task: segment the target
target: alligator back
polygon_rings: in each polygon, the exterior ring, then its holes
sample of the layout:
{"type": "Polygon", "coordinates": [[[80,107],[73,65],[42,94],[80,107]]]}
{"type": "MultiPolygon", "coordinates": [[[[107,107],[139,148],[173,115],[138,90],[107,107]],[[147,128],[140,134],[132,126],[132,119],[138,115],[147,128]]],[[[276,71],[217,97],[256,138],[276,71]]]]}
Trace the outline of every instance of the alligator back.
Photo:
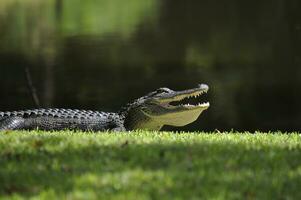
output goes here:
{"type": "Polygon", "coordinates": [[[64,118],[84,119],[89,119],[97,117],[101,117],[109,115],[111,113],[102,112],[87,110],[81,110],[73,109],[75,110],[69,109],[35,109],[33,110],[14,111],[12,112],[0,112],[0,118],[3,118],[15,116],[26,118],[35,117],[45,117],[64,118]]]}

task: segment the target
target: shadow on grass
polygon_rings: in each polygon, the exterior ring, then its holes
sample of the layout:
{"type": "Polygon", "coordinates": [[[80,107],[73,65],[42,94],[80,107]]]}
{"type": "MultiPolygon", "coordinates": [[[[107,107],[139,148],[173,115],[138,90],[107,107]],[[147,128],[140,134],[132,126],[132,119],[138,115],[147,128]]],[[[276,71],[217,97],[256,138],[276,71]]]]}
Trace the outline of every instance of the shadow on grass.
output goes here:
{"type": "Polygon", "coordinates": [[[65,146],[61,148],[51,148],[52,145],[58,145],[61,139],[55,138],[51,141],[36,140],[29,144],[33,145],[31,150],[11,150],[7,149],[2,151],[0,161],[1,166],[0,173],[0,194],[7,197],[16,194],[25,197],[33,197],[47,191],[59,196],[72,195],[77,192],[81,192],[85,195],[92,194],[98,197],[104,197],[120,195],[132,195],[140,197],[144,196],[154,199],[171,198],[175,197],[182,198],[202,197],[207,198],[258,198],[263,199],[276,197],[283,198],[300,198],[301,176],[301,151],[294,149],[282,148],[275,146],[268,146],[257,148],[251,148],[241,144],[219,143],[213,143],[205,142],[193,144],[176,143],[164,144],[155,143],[145,144],[139,144],[126,140],[121,143],[108,145],[102,145],[95,143],[82,146],[65,146]]]}

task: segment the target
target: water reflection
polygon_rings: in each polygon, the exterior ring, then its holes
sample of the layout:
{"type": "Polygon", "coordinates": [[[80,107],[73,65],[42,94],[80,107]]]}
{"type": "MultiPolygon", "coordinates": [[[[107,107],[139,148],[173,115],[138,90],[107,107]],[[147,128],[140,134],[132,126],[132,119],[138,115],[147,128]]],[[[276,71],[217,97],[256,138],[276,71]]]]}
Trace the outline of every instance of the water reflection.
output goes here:
{"type": "Polygon", "coordinates": [[[0,39],[1,93],[0,110],[13,110],[34,107],[26,83],[24,68],[29,67],[39,97],[43,106],[94,109],[109,111],[115,111],[131,100],[159,87],[167,86],[173,89],[181,89],[190,88],[201,82],[205,82],[211,85],[209,97],[212,106],[197,122],[185,128],[185,130],[243,129],[252,130],[267,130],[271,129],[292,130],[300,130],[301,111],[298,105],[300,80],[300,43],[301,27],[300,4],[298,0],[287,1],[281,0],[277,1],[267,0],[260,2],[231,0],[226,2],[214,1],[147,0],[143,1],[137,0],[124,1],[120,0],[47,0],[43,1],[29,0],[24,1],[12,0],[2,0],[0,7],[0,39]]]}

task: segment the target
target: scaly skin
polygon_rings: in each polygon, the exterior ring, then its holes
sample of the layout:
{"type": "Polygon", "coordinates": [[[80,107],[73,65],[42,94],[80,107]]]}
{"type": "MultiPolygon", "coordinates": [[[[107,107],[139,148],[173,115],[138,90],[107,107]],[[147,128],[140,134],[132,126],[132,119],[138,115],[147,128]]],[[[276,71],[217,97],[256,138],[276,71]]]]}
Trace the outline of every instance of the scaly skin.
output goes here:
{"type": "Polygon", "coordinates": [[[174,106],[170,104],[173,102],[178,102],[186,98],[200,95],[208,90],[208,85],[202,84],[197,88],[181,91],[174,91],[167,88],[161,88],[142,97],[127,105],[119,113],[108,113],[104,112],[80,110],[62,109],[40,109],[9,112],[0,112],[0,130],[32,130],[36,129],[43,130],[62,130],[67,129],[71,130],[94,131],[128,131],[137,129],[160,130],[164,125],[181,126],[191,123],[196,120],[201,113],[209,107],[209,103],[194,105],[180,105],[174,106]]]}
{"type": "Polygon", "coordinates": [[[93,131],[116,130],[125,130],[120,120],[120,116],[116,113],[109,113],[93,111],[78,110],[64,109],[35,109],[37,110],[32,110],[9,112],[0,112],[0,129],[5,130],[9,129],[14,130],[18,130],[22,129],[29,130],[37,129],[44,130],[62,130],[67,129],[74,130],[93,131]]]}

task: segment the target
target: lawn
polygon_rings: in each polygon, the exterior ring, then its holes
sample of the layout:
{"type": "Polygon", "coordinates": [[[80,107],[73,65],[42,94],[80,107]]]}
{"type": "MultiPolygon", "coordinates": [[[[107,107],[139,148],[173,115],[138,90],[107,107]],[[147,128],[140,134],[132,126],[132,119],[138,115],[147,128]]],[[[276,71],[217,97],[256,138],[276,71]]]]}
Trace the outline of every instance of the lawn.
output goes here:
{"type": "Polygon", "coordinates": [[[112,199],[234,199],[301,199],[301,135],[297,133],[283,134],[279,132],[275,133],[195,133],[149,132],[145,131],[126,133],[87,133],[66,131],[62,132],[43,132],[39,131],[27,132],[18,132],[9,131],[0,133],[0,195],[1,199],[112,199]]]}

